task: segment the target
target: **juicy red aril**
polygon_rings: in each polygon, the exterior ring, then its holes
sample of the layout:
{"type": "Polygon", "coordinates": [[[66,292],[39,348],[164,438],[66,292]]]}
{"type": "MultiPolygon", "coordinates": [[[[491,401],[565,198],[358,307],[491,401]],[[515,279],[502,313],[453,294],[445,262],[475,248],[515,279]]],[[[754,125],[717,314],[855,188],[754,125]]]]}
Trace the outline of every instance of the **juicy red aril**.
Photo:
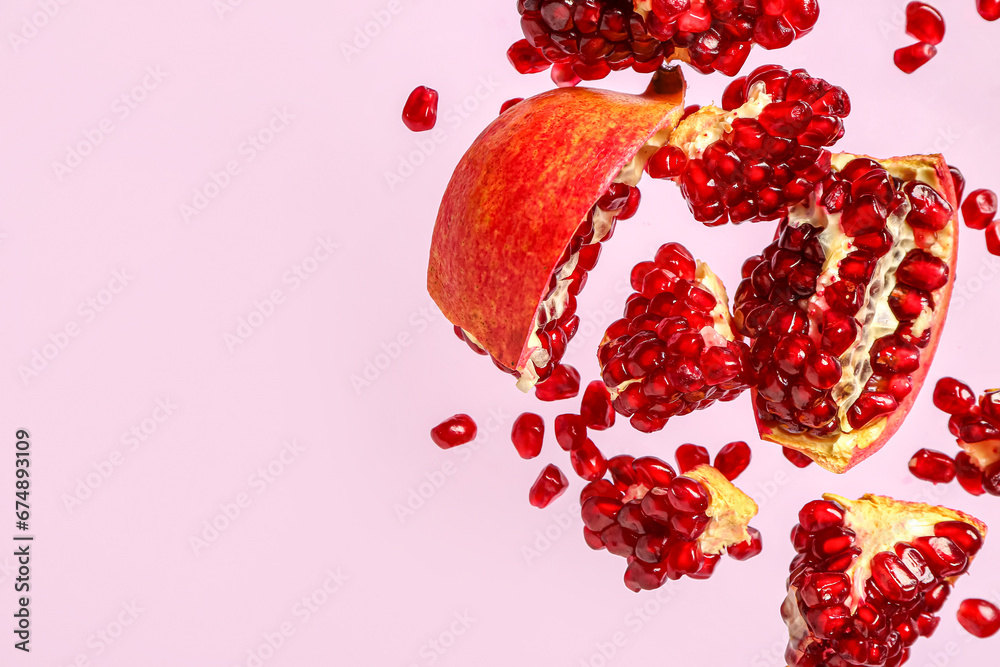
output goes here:
{"type": "Polygon", "coordinates": [[[805,468],[811,465],[813,461],[810,457],[796,450],[787,447],[783,447],[782,452],[785,458],[794,465],[799,468],[805,468]]]}
{"type": "Polygon", "coordinates": [[[512,428],[511,439],[521,458],[530,459],[537,457],[541,453],[544,433],[544,421],[539,415],[531,413],[522,413],[515,421],[512,428]]]}
{"type": "Polygon", "coordinates": [[[1000,609],[995,605],[987,601],[979,599],[968,599],[961,602],[957,615],[959,622],[966,631],[979,638],[987,638],[1000,631],[1000,609]]]}
{"type": "Polygon", "coordinates": [[[949,537],[935,536],[931,537],[919,537],[913,540],[913,544],[922,554],[931,568],[938,576],[945,577],[955,576],[964,572],[968,565],[968,555],[953,541],[949,537]]]}
{"type": "Polygon", "coordinates": [[[637,480],[640,484],[650,488],[665,487],[676,477],[676,473],[672,467],[667,463],[655,457],[641,457],[633,460],[633,468],[636,474],[637,480]]]}
{"type": "Polygon", "coordinates": [[[614,425],[615,421],[615,412],[611,403],[610,395],[606,386],[603,382],[598,380],[590,383],[584,393],[581,405],[580,415],[587,427],[594,430],[604,430],[614,425]]]}
{"type": "Polygon", "coordinates": [[[710,499],[708,493],[702,485],[695,480],[685,477],[676,477],[667,488],[667,498],[673,508],[679,511],[689,513],[700,513],[706,511],[710,499]]]}
{"type": "Polygon", "coordinates": [[[563,400],[574,397],[579,394],[580,380],[580,374],[575,368],[567,364],[559,364],[552,372],[551,377],[535,386],[535,396],[540,400],[548,402],[563,400]]]}
{"type": "Polygon", "coordinates": [[[568,485],[568,480],[557,466],[549,464],[541,473],[532,486],[529,492],[529,501],[532,506],[539,508],[545,508],[554,500],[564,493],[568,485]]]}
{"type": "Polygon", "coordinates": [[[936,483],[949,483],[954,479],[956,474],[954,460],[943,452],[927,449],[921,449],[914,454],[909,463],[909,470],[916,477],[922,480],[936,483]]]}
{"type": "Polygon", "coordinates": [[[596,481],[603,477],[607,469],[607,464],[603,456],[596,446],[590,439],[586,439],[582,444],[571,450],[570,455],[572,467],[578,476],[589,481],[596,481]]]}
{"type": "Polygon", "coordinates": [[[553,65],[551,72],[551,79],[559,88],[573,87],[579,84],[582,80],[568,63],[557,63],[553,65]]]}
{"type": "Polygon", "coordinates": [[[595,496],[584,501],[581,508],[581,515],[585,526],[592,531],[599,533],[617,523],[617,516],[622,507],[622,503],[612,498],[595,496]]]}
{"type": "Polygon", "coordinates": [[[954,211],[950,204],[933,188],[925,183],[917,182],[909,182],[904,187],[904,192],[909,196],[912,208],[906,219],[910,226],[934,231],[938,231],[946,227],[954,211]]]}
{"type": "Polygon", "coordinates": [[[914,600],[918,591],[919,582],[907,568],[897,555],[887,552],[880,552],[871,560],[872,580],[884,596],[894,602],[908,602],[914,600]]]}
{"type": "Polygon", "coordinates": [[[830,528],[843,525],[845,514],[843,507],[836,503],[825,500],[816,500],[808,503],[801,509],[798,516],[800,525],[807,531],[811,533],[830,528]]]}
{"type": "Polygon", "coordinates": [[[943,17],[939,11],[926,3],[918,2],[910,2],[906,9],[906,33],[921,42],[937,45],[942,41],[945,33],[945,23],[943,17]]]}
{"type": "Polygon", "coordinates": [[[846,601],[850,593],[851,585],[849,577],[845,574],[837,572],[821,572],[806,575],[799,589],[799,597],[807,607],[818,607],[838,605],[846,601]]]}
{"type": "Polygon", "coordinates": [[[955,458],[956,476],[961,486],[970,494],[976,496],[982,495],[985,493],[983,473],[967,453],[963,451],[958,453],[955,458]]]}
{"type": "Polygon", "coordinates": [[[742,562],[758,555],[762,552],[762,537],[759,531],[751,526],[747,528],[750,535],[750,540],[732,545],[727,548],[727,554],[731,557],[742,562]]]}
{"type": "Polygon", "coordinates": [[[977,9],[980,15],[985,19],[989,21],[995,21],[1000,18],[1000,0],[977,0],[977,9]]]}
{"type": "Polygon", "coordinates": [[[947,537],[957,544],[970,558],[976,555],[982,547],[983,541],[982,535],[978,529],[968,523],[961,521],[948,521],[935,524],[935,535],[941,537],[947,537]]]}
{"type": "Polygon", "coordinates": [[[1000,496],[1000,460],[988,466],[983,472],[982,481],[984,490],[991,495],[996,496],[1000,496]]]}
{"type": "Polygon", "coordinates": [[[710,522],[710,518],[704,514],[690,514],[678,513],[671,516],[670,521],[671,534],[675,537],[687,541],[697,540],[703,534],[710,522]]]}
{"type": "Polygon", "coordinates": [[[522,39],[515,43],[508,49],[507,56],[509,61],[519,73],[524,74],[541,72],[546,70],[552,65],[541,51],[535,47],[526,39],[522,39]]]}
{"type": "Polygon", "coordinates": [[[448,449],[468,443],[476,437],[477,431],[477,426],[471,417],[465,414],[457,414],[431,429],[431,437],[434,443],[443,449],[448,449]]]}
{"type": "Polygon", "coordinates": [[[751,460],[751,450],[747,443],[742,441],[737,441],[725,445],[718,453],[715,458],[714,467],[726,477],[729,481],[733,481],[746,470],[751,460]]]}
{"type": "Polygon", "coordinates": [[[989,226],[986,231],[986,244],[988,252],[996,256],[1000,256],[1000,220],[994,220],[989,226]]]}
{"type": "Polygon", "coordinates": [[[816,636],[822,639],[839,637],[849,625],[851,621],[851,612],[845,605],[833,605],[833,606],[810,609],[806,614],[806,621],[816,636]]]}
{"type": "Polygon", "coordinates": [[[407,128],[414,132],[421,132],[433,129],[436,124],[437,117],[438,97],[437,91],[424,86],[418,86],[410,94],[403,108],[402,119],[407,128]]]}
{"type": "Polygon", "coordinates": [[[795,139],[805,130],[813,116],[812,108],[804,102],[798,101],[785,101],[768,104],[763,110],[757,120],[771,136],[795,139]]]}
{"type": "Polygon", "coordinates": [[[710,457],[707,449],[703,447],[692,444],[685,444],[678,447],[675,453],[675,457],[677,461],[680,472],[684,474],[693,469],[702,465],[706,465],[710,463],[710,457]]]}
{"type": "Polygon", "coordinates": [[[570,451],[584,443],[587,437],[587,429],[582,419],[579,415],[571,414],[564,414],[556,417],[554,423],[554,428],[556,439],[561,448],[566,451],[570,451]]]}
{"type": "Polygon", "coordinates": [[[667,145],[657,150],[646,164],[645,170],[650,177],[657,179],[670,179],[675,178],[683,172],[687,162],[687,157],[683,150],[675,146],[667,145]]]}
{"type": "Polygon", "coordinates": [[[813,536],[809,548],[811,553],[818,559],[822,559],[837,555],[846,551],[854,546],[856,539],[854,531],[841,526],[834,526],[820,531],[813,536]]]}
{"type": "Polygon", "coordinates": [[[975,406],[975,395],[969,386],[953,378],[945,377],[937,382],[933,395],[934,405],[948,414],[959,415],[969,414],[975,406]]]}
{"type": "Polygon", "coordinates": [[[933,291],[947,284],[950,272],[947,264],[940,259],[922,250],[913,250],[906,256],[897,269],[897,280],[922,290],[933,291]]]}
{"type": "Polygon", "coordinates": [[[967,227],[978,230],[985,230],[995,218],[998,208],[998,197],[992,190],[984,189],[979,189],[970,193],[961,206],[962,214],[967,227]]]}
{"type": "Polygon", "coordinates": [[[625,586],[636,593],[642,590],[654,590],[662,586],[667,576],[667,569],[665,565],[647,563],[637,558],[629,564],[624,575],[625,586]]]}
{"type": "Polygon", "coordinates": [[[907,47],[897,49],[894,54],[894,62],[899,69],[906,73],[911,73],[928,62],[937,52],[937,48],[933,45],[921,42],[907,47]]]}

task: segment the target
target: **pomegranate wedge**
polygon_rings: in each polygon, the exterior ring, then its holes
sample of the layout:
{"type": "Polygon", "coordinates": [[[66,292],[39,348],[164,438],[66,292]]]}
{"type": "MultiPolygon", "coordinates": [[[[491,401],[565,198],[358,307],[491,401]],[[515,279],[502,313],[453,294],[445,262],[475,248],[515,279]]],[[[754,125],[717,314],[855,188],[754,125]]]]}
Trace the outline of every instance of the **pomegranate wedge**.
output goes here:
{"type": "Polygon", "coordinates": [[[964,574],[982,546],[987,528],[980,520],[950,509],[868,495],[854,502],[828,493],[821,500],[810,502],[799,513],[800,522],[792,531],[792,541],[797,553],[791,564],[787,596],[780,610],[791,635],[785,657],[789,667],[877,665],[897,667],[908,659],[911,645],[919,638],[932,635],[941,619],[936,615],[944,604],[957,577],[964,574]]]}
{"type": "Polygon", "coordinates": [[[445,192],[433,234],[428,273],[428,291],[442,311],[472,348],[491,355],[495,364],[518,378],[518,385],[524,392],[551,375],[577,329],[576,297],[599,258],[602,243],[611,238],[616,220],[632,216],[638,203],[637,183],[648,157],[664,144],[682,112],[685,84],[678,68],[658,71],[644,96],[581,88],[552,90],[516,104],[494,121],[478,138],[460,162],[445,192]]]}
{"type": "Polygon", "coordinates": [[[842,474],[879,450],[899,428],[913,404],[934,356],[951,296],[958,243],[957,200],[949,169],[942,156],[912,156],[881,161],[840,153],[831,158],[831,172],[806,202],[792,207],[779,225],[774,243],[745,263],[733,310],[736,329],[752,340],[749,362],[757,377],[753,392],[760,437],[808,455],[826,469],[842,474]]]}

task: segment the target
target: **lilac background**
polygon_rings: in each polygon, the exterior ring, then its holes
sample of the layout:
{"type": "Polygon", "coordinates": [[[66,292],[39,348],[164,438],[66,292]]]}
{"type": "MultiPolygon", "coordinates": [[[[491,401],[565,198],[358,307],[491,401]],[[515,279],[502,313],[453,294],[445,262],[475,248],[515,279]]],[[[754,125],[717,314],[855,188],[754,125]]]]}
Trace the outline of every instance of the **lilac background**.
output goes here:
{"type": "MultiPolygon", "coordinates": [[[[691,664],[779,666],[786,633],[777,612],[792,551],[786,538],[799,506],[826,490],[853,496],[869,491],[940,502],[998,520],[997,500],[971,498],[955,485],[935,489],[908,476],[905,461],[921,445],[955,451],[926,391],[898,437],[881,455],[846,477],[792,468],[773,445],[755,440],[748,398],[676,421],[656,437],[618,428],[595,438],[605,452],[672,456],[675,445],[691,440],[715,450],[732,439],[751,440],[756,458],[740,484],[760,502],[766,554],[749,563],[724,562],[712,581],[673,583],[658,594],[635,596],[621,584],[624,561],[584,547],[575,502],[580,482],[544,513],[526,503],[527,489],[546,461],[569,469],[564,453],[549,442],[540,460],[523,463],[508,444],[509,423],[523,409],[553,416],[578,404],[541,405],[458,343],[423,289],[426,253],[440,194],[462,152],[507,99],[547,89],[547,76],[519,77],[505,61],[506,47],[519,36],[512,0],[471,3],[373,0],[346,3],[186,0],[164,4],[111,1],[8,0],[0,12],[3,121],[0,125],[0,309],[5,317],[0,355],[0,436],[5,451],[0,496],[10,503],[13,431],[28,427],[33,440],[33,653],[16,652],[5,630],[0,663],[49,665],[255,665],[312,665],[691,664]],[[442,95],[439,141],[409,133],[398,119],[403,100],[418,83],[434,86],[442,95]],[[458,410],[474,414],[482,430],[477,444],[446,454],[429,443],[427,429],[458,410]],[[241,345],[226,340],[276,289],[280,300],[241,345]],[[206,526],[240,499],[245,506],[209,544],[191,546],[206,526]],[[53,167],[88,136],[102,139],[68,174],[53,167]],[[44,6],[58,8],[44,26],[11,42],[44,6]],[[184,218],[197,190],[214,196],[203,211],[184,218]],[[49,354],[37,375],[21,376],[36,352],[49,354]],[[270,142],[260,151],[240,146],[257,134],[270,142]],[[263,637],[284,630],[289,635],[270,651],[263,637]],[[405,163],[404,178],[390,187],[386,175],[405,163]],[[312,272],[304,282],[289,277],[296,266],[312,272]],[[344,51],[366,27],[375,35],[344,51]],[[390,19],[372,29],[373,11],[390,19]],[[331,257],[317,240],[338,245],[331,257]],[[232,160],[236,176],[219,176],[232,160]]],[[[781,53],[754,52],[749,66],[775,61],[806,68],[850,89],[855,105],[841,149],[882,155],[943,150],[976,187],[999,185],[990,161],[1000,148],[993,118],[1000,94],[993,80],[1000,54],[987,46],[1000,29],[977,18],[972,1],[945,3],[950,31],[937,59],[909,78],[892,68],[891,51],[911,41],[901,31],[902,2],[825,1],[816,32],[781,53]]],[[[693,223],[674,187],[646,183],[641,213],[618,230],[581,300],[584,329],[568,356],[589,379],[597,376],[594,350],[604,324],[620,313],[628,269],[666,240],[679,240],[712,264],[734,290],[740,263],[769,242],[771,225],[710,230],[693,223]]],[[[980,389],[1000,382],[996,353],[998,270],[976,232],[962,242],[958,294],[932,378],[954,373],[980,389]]],[[[918,645],[912,664],[983,664],[994,659],[997,642],[972,641],[958,627],[953,614],[962,596],[1000,597],[996,545],[990,545],[947,608],[937,636],[918,645]]],[[[0,613],[13,612],[12,557],[0,546],[0,613]]],[[[691,74],[691,101],[718,100],[726,80],[691,74]]],[[[622,73],[603,83],[622,90],[642,90],[644,77],[622,73]]],[[[14,520],[7,509],[0,534],[7,545],[14,520]]]]}

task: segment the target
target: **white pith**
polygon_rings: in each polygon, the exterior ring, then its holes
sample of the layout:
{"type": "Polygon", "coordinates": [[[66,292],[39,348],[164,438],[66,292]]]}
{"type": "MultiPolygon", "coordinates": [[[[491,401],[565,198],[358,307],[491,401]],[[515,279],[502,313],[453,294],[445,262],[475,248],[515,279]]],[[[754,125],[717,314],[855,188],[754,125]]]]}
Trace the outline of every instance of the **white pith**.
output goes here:
{"type": "Polygon", "coordinates": [[[699,121],[686,124],[686,128],[698,129],[697,134],[680,127],[672,136],[670,143],[683,149],[689,159],[700,158],[705,149],[732,131],[732,122],[738,118],[757,118],[765,107],[773,101],[772,97],[765,92],[764,82],[758,82],[750,89],[746,103],[730,112],[714,106],[703,107],[692,115],[699,116],[699,121]]]}
{"type": "Polygon", "coordinates": [[[967,443],[959,439],[959,444],[969,455],[978,468],[982,471],[994,463],[1000,460],[1000,440],[987,440],[974,443],[967,443]]]}

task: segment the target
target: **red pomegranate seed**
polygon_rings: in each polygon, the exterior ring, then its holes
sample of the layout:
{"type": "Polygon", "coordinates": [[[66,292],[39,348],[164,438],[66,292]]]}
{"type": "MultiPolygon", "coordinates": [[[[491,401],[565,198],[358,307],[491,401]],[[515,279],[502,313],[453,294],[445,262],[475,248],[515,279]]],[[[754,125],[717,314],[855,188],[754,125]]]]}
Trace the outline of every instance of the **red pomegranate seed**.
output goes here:
{"type": "Polygon", "coordinates": [[[832,638],[840,636],[851,623],[851,612],[845,605],[832,605],[834,606],[811,609],[806,614],[807,623],[817,637],[822,638],[832,638]]]}
{"type": "Polygon", "coordinates": [[[954,480],[956,472],[954,459],[941,452],[924,448],[916,452],[909,462],[909,469],[912,474],[919,479],[937,484],[942,483],[948,483],[954,480]]]}
{"type": "Polygon", "coordinates": [[[529,492],[529,501],[532,506],[539,508],[545,508],[554,500],[563,494],[568,486],[568,480],[557,466],[549,464],[541,473],[532,486],[529,492]]]}
{"type": "Polygon", "coordinates": [[[983,473],[976,465],[970,456],[965,452],[959,452],[955,457],[956,476],[961,486],[971,495],[978,496],[985,494],[983,473]]]}
{"type": "Polygon", "coordinates": [[[994,220],[989,226],[986,231],[986,244],[988,252],[996,256],[1000,256],[1000,220],[994,220]]]}
{"type": "Polygon", "coordinates": [[[556,417],[554,423],[554,429],[557,442],[563,450],[569,451],[581,445],[586,441],[587,435],[587,429],[582,419],[579,415],[571,414],[564,414],[556,417]]]}
{"type": "Polygon", "coordinates": [[[1000,610],[996,605],[981,599],[967,599],[962,602],[957,613],[958,621],[966,631],[979,638],[988,638],[1000,631],[1000,610]]]}
{"type": "Polygon", "coordinates": [[[425,86],[418,86],[410,94],[403,108],[402,118],[405,125],[413,132],[423,132],[433,129],[437,120],[438,92],[425,86]]]}
{"type": "Polygon", "coordinates": [[[762,538],[760,532],[756,529],[752,527],[748,527],[748,531],[750,535],[750,540],[748,541],[732,545],[727,548],[727,554],[731,557],[742,562],[758,555],[762,552],[762,538]]]}
{"type": "Polygon", "coordinates": [[[980,550],[983,544],[983,540],[982,535],[978,529],[968,523],[961,521],[948,521],[935,524],[935,535],[949,538],[971,557],[975,556],[980,550]]]}
{"type": "Polygon", "coordinates": [[[989,21],[995,21],[1000,19],[1000,0],[977,0],[977,9],[980,15],[985,19],[989,21]]]}
{"type": "Polygon", "coordinates": [[[585,526],[583,530],[585,542],[590,548],[596,551],[606,548],[599,533],[596,533],[585,526]]]}
{"type": "Polygon", "coordinates": [[[882,552],[875,555],[871,562],[872,580],[884,596],[894,602],[909,602],[915,599],[918,592],[919,582],[895,553],[882,552]]]}
{"type": "Polygon", "coordinates": [[[979,189],[970,193],[962,205],[961,209],[964,221],[967,227],[978,230],[985,230],[995,218],[998,208],[998,196],[990,189],[979,189]]]}
{"type": "Polygon", "coordinates": [[[706,448],[692,444],[685,444],[678,447],[675,453],[675,456],[681,475],[701,465],[706,465],[710,463],[710,456],[706,448]]]}
{"type": "Polygon", "coordinates": [[[807,531],[811,533],[842,525],[845,517],[844,509],[838,504],[825,500],[816,500],[808,503],[801,509],[798,516],[800,525],[807,531]]]}
{"type": "Polygon", "coordinates": [[[955,187],[956,194],[956,198],[958,201],[962,201],[966,183],[965,177],[959,169],[952,165],[948,165],[955,187]]]}
{"type": "Polygon", "coordinates": [[[649,160],[646,165],[645,170],[650,177],[657,179],[670,179],[678,177],[682,174],[687,163],[687,157],[683,150],[675,146],[667,145],[660,148],[649,160]]]}
{"type": "Polygon", "coordinates": [[[937,52],[936,46],[922,42],[910,46],[901,48],[895,51],[894,57],[894,61],[897,67],[902,71],[906,73],[911,73],[928,62],[937,52]]]}
{"type": "Polygon", "coordinates": [[[707,509],[710,499],[708,493],[700,483],[690,478],[684,477],[676,477],[667,488],[667,497],[672,507],[679,511],[694,514],[703,512],[707,509]]]}
{"type": "Polygon", "coordinates": [[[668,571],[672,570],[674,572],[681,575],[686,574],[690,575],[698,572],[704,562],[704,555],[698,542],[683,541],[674,545],[670,551],[667,560],[668,571]]]}
{"type": "Polygon", "coordinates": [[[552,66],[551,77],[553,82],[560,88],[570,87],[574,87],[582,81],[581,77],[576,74],[571,65],[564,63],[557,63],[552,66]]]}
{"type": "Polygon", "coordinates": [[[457,414],[431,429],[431,437],[434,443],[443,449],[448,449],[468,443],[476,437],[477,431],[477,426],[471,417],[465,414],[457,414]]]}
{"type": "Polygon", "coordinates": [[[602,478],[607,470],[607,463],[601,453],[596,446],[590,439],[586,439],[583,444],[571,450],[570,455],[572,467],[578,476],[588,481],[596,481],[602,478]]]}
{"type": "Polygon", "coordinates": [[[525,98],[513,98],[503,103],[500,110],[501,115],[514,106],[521,102],[525,98]]]}
{"type": "Polygon", "coordinates": [[[636,559],[629,564],[624,575],[625,586],[636,593],[642,590],[654,590],[661,587],[665,583],[667,576],[667,567],[660,564],[652,564],[636,559]]]}
{"type": "Polygon", "coordinates": [[[945,25],[944,18],[938,10],[928,4],[920,2],[910,2],[906,8],[906,33],[921,42],[936,45],[942,41],[945,33],[945,25]]]}
{"type": "Polygon", "coordinates": [[[782,452],[786,459],[790,461],[794,465],[799,468],[803,468],[807,467],[813,463],[813,460],[807,455],[787,447],[783,447],[782,452]]]}
{"type": "Polygon", "coordinates": [[[519,73],[524,74],[541,72],[546,70],[552,65],[541,51],[532,45],[527,39],[522,39],[512,45],[507,52],[507,56],[509,61],[519,73]]]}
{"type": "Polygon", "coordinates": [[[934,405],[939,409],[949,414],[956,415],[962,415],[967,414],[973,410],[976,404],[975,395],[969,386],[953,378],[945,377],[937,382],[933,395],[934,405]]]}
{"type": "Polygon", "coordinates": [[[743,473],[749,465],[752,455],[750,447],[746,442],[740,441],[736,441],[726,445],[717,453],[714,463],[714,467],[720,471],[729,481],[733,481],[743,473]]]}
{"type": "Polygon", "coordinates": [[[992,464],[983,471],[983,487],[986,492],[994,496],[1000,496],[1000,461],[992,464]]]}
{"type": "Polygon", "coordinates": [[[544,421],[539,415],[527,412],[520,415],[515,421],[512,428],[511,439],[521,458],[530,459],[537,457],[541,452],[544,434],[544,421]]]}
{"type": "Polygon", "coordinates": [[[585,526],[592,531],[599,533],[617,523],[617,516],[622,507],[622,502],[611,498],[598,496],[589,498],[581,506],[581,516],[585,526]]]}
{"type": "Polygon", "coordinates": [[[578,395],[580,386],[580,374],[575,368],[567,364],[559,364],[548,379],[536,385],[535,394],[538,399],[547,402],[557,401],[572,398],[578,395]]]}
{"type": "Polygon", "coordinates": [[[839,572],[818,572],[807,575],[799,588],[799,596],[804,604],[808,607],[822,607],[842,604],[849,597],[851,590],[851,581],[847,575],[839,572]]]}
{"type": "Polygon", "coordinates": [[[922,250],[913,250],[906,256],[897,269],[897,279],[906,284],[928,291],[934,291],[947,284],[950,272],[948,265],[938,258],[922,250]]]}
{"type": "Polygon", "coordinates": [[[587,428],[600,431],[612,427],[615,422],[615,412],[611,402],[610,393],[603,381],[597,380],[589,383],[582,399],[580,415],[587,428]]]}

